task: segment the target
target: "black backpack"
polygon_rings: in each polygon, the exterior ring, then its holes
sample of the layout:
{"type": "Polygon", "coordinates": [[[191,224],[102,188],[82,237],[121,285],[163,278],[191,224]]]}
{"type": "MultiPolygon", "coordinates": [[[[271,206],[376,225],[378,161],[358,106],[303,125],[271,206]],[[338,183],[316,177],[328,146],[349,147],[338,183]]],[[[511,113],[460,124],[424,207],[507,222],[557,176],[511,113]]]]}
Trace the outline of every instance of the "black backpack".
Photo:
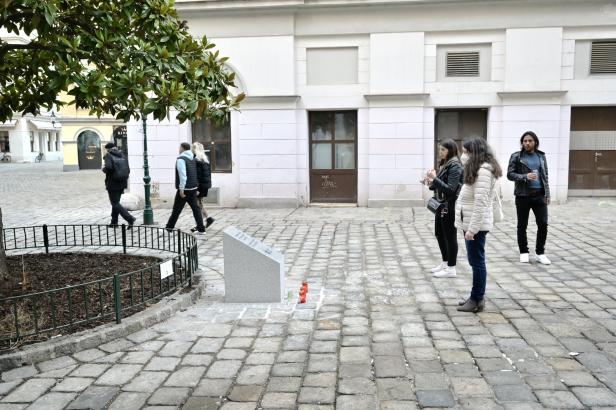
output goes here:
{"type": "Polygon", "coordinates": [[[128,180],[130,172],[129,164],[126,158],[122,157],[118,157],[112,156],[113,169],[112,178],[116,181],[122,182],[128,180]]]}
{"type": "Polygon", "coordinates": [[[212,185],[211,180],[211,165],[207,162],[199,160],[196,161],[197,167],[197,175],[199,187],[199,191],[210,189],[212,185]]]}

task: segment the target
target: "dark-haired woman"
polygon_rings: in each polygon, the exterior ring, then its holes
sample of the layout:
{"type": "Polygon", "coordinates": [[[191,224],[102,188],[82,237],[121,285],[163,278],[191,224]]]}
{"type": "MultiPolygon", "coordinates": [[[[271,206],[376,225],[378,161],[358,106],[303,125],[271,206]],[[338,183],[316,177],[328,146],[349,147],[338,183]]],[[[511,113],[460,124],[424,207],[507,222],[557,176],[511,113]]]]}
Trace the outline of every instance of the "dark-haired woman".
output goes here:
{"type": "Polygon", "coordinates": [[[470,297],[463,302],[459,303],[457,310],[465,312],[478,312],[484,309],[484,299],[487,277],[487,271],[485,261],[485,246],[487,233],[491,230],[493,223],[493,217],[492,204],[496,180],[502,176],[502,170],[484,138],[472,138],[463,143],[464,182],[456,206],[456,227],[463,230],[468,260],[473,272],[473,282],[470,297]]]}
{"type": "Polygon", "coordinates": [[[434,170],[429,171],[427,175],[430,190],[434,190],[435,198],[444,204],[441,210],[435,214],[435,233],[443,261],[431,269],[433,276],[445,278],[456,277],[456,263],[458,251],[457,234],[455,223],[455,203],[461,186],[462,166],[458,156],[457,144],[452,139],[448,139],[439,144],[439,166],[438,173],[434,170]]]}

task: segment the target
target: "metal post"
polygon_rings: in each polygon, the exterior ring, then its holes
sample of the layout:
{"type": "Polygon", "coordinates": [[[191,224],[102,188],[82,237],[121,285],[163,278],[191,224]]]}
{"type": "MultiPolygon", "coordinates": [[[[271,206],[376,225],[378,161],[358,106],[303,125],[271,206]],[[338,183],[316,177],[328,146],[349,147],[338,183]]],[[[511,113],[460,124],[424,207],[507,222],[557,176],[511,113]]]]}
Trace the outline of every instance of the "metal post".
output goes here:
{"type": "Polygon", "coordinates": [[[143,147],[144,175],[143,182],[144,180],[145,198],[145,204],[143,216],[143,225],[154,225],[153,216],[153,211],[151,206],[150,193],[150,185],[151,179],[149,175],[148,153],[147,146],[147,120],[146,115],[142,114],[143,140],[143,147]]]}
{"type": "Polygon", "coordinates": [[[122,239],[123,253],[125,254],[127,253],[126,248],[127,248],[126,239],[126,225],[124,224],[123,223],[121,227],[122,229],[122,239]]]}
{"type": "Polygon", "coordinates": [[[178,247],[177,251],[180,256],[182,252],[182,234],[180,230],[178,230],[177,233],[177,241],[178,247]]]}
{"type": "Polygon", "coordinates": [[[45,253],[48,254],[49,252],[49,243],[48,232],[48,228],[46,224],[44,224],[43,227],[43,236],[45,249],[45,253]]]}
{"type": "Polygon", "coordinates": [[[113,279],[114,295],[114,301],[116,321],[117,324],[120,324],[122,319],[121,314],[121,296],[120,277],[116,272],[113,279]]]}

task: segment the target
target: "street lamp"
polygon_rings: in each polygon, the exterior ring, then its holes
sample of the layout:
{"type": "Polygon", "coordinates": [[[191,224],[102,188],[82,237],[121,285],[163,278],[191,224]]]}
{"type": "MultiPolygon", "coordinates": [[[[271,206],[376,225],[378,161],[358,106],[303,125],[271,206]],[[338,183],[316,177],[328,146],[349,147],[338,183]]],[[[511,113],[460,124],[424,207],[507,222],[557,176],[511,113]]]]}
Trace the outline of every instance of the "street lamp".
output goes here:
{"type": "Polygon", "coordinates": [[[143,140],[143,149],[144,175],[143,182],[144,180],[145,200],[145,204],[143,216],[143,225],[154,225],[153,216],[153,211],[151,206],[150,195],[150,185],[151,179],[149,175],[148,155],[147,148],[147,135],[146,122],[147,120],[146,115],[142,114],[143,140]]]}

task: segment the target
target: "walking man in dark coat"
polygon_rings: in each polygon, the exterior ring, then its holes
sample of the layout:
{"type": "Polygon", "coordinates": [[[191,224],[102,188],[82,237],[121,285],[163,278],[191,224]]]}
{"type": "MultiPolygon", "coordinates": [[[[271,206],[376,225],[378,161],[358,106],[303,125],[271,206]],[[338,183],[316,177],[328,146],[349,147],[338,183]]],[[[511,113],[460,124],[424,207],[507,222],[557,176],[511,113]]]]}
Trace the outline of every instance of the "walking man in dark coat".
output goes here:
{"type": "Polygon", "coordinates": [[[106,174],[105,183],[111,205],[112,205],[111,222],[108,226],[114,228],[118,226],[118,216],[121,215],[128,223],[130,230],[136,220],[120,203],[121,196],[127,187],[127,183],[130,171],[127,159],[123,156],[122,152],[118,150],[116,146],[112,141],[105,145],[106,153],[104,157],[105,166],[101,170],[106,174]]]}
{"type": "Polygon", "coordinates": [[[197,194],[198,192],[198,186],[197,165],[189,143],[184,142],[180,146],[179,150],[180,156],[176,159],[175,180],[176,193],[174,201],[172,213],[166,225],[166,230],[172,231],[186,203],[191,207],[196,224],[197,231],[202,233],[205,232],[205,228],[201,211],[199,207],[197,194]]]}

